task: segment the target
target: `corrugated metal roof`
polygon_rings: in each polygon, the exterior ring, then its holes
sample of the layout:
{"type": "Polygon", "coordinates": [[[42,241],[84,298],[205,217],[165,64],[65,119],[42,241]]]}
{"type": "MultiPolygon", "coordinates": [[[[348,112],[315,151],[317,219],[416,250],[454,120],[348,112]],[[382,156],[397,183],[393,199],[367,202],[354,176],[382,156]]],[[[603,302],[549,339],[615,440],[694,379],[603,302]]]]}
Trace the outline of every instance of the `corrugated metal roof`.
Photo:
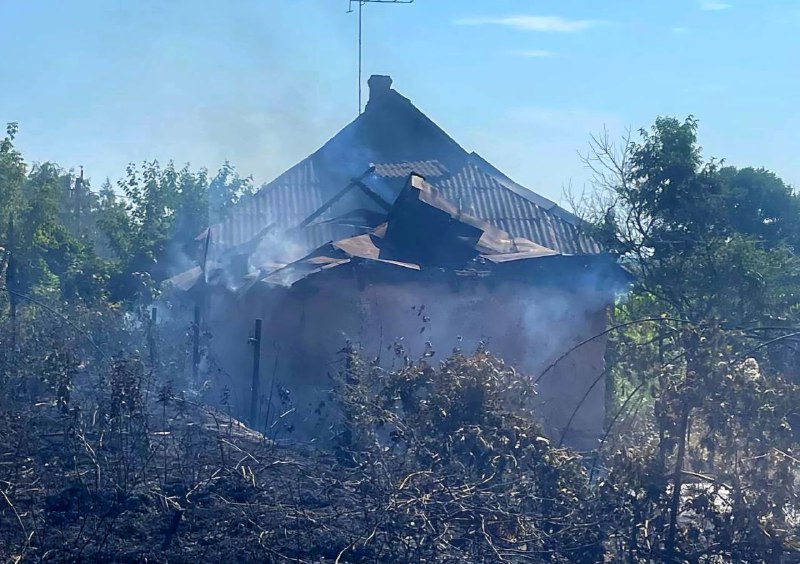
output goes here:
{"type": "MultiPolygon", "coordinates": [[[[444,174],[444,166],[434,161],[424,163],[384,163],[375,165],[375,175],[387,178],[394,178],[407,171],[413,171],[424,176],[452,203],[465,212],[487,221],[516,237],[522,237],[563,254],[595,254],[601,252],[600,246],[589,237],[567,216],[549,211],[505,186],[493,176],[470,162],[454,174],[444,174]],[[418,172],[416,166],[429,174],[418,172]]],[[[332,189],[324,186],[316,174],[312,159],[307,159],[277,179],[254,196],[241,203],[224,223],[214,228],[212,243],[217,248],[228,248],[245,242],[256,236],[267,225],[273,224],[285,230],[293,228],[325,204],[332,189]]],[[[296,233],[300,244],[309,250],[332,240],[355,234],[354,230],[335,225],[317,224],[296,233]]],[[[372,181],[365,178],[364,183],[369,185],[372,181]]]]}
{"type": "Polygon", "coordinates": [[[454,175],[432,183],[449,200],[465,212],[485,220],[516,237],[524,237],[538,244],[564,254],[596,254],[601,252],[599,245],[589,237],[576,225],[564,218],[550,212],[526,198],[507,188],[495,178],[474,164],[469,163],[454,175]]]}
{"type": "Polygon", "coordinates": [[[555,203],[531,190],[515,182],[476,152],[472,152],[469,156],[469,162],[476,165],[482,170],[487,173],[505,187],[537,205],[549,211],[555,207],[557,207],[555,203]]]}
{"type": "Polygon", "coordinates": [[[212,243],[219,248],[227,248],[242,244],[258,234],[264,226],[271,224],[287,229],[295,226],[327,201],[327,195],[323,193],[323,184],[317,174],[313,159],[308,158],[284,173],[271,183],[252,196],[239,203],[224,222],[213,227],[212,243]]]}
{"type": "Polygon", "coordinates": [[[496,265],[513,262],[523,267],[532,260],[560,255],[556,251],[543,247],[523,238],[515,238],[486,221],[461,211],[443,196],[441,191],[418,175],[412,174],[389,212],[385,223],[367,233],[331,242],[321,246],[306,256],[284,267],[267,273],[262,279],[266,284],[291,285],[302,279],[345,264],[383,263],[416,271],[431,269],[436,271],[447,270],[458,273],[468,271],[478,265],[485,270],[489,263],[496,265]]]}

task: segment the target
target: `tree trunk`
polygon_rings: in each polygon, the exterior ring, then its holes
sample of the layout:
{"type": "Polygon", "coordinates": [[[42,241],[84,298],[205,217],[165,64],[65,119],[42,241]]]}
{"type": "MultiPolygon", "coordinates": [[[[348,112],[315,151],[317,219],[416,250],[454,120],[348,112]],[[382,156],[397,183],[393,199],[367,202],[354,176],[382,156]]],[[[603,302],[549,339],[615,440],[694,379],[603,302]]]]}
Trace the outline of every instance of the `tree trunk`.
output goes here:
{"type": "Polygon", "coordinates": [[[670,563],[676,561],[676,548],[677,520],[680,507],[682,484],[682,475],[685,456],[690,409],[686,401],[684,405],[678,427],[678,448],[673,479],[673,490],[670,505],[670,517],[668,533],[665,545],[665,562],[670,563]]]}

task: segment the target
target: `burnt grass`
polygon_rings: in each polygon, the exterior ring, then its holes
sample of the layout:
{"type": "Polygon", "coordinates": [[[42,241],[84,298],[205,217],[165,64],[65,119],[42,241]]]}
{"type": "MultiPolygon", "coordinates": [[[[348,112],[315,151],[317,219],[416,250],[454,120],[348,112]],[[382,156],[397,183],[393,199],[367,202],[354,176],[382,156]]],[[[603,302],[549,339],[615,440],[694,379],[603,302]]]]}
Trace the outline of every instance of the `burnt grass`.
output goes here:
{"type": "MultiPolygon", "coordinates": [[[[33,561],[186,562],[231,560],[237,562],[334,561],[343,550],[357,542],[377,517],[365,512],[364,495],[369,495],[358,481],[348,481],[348,475],[357,473],[340,465],[332,454],[306,447],[278,447],[226,416],[193,406],[180,414],[171,406],[165,420],[169,430],[138,430],[133,426],[121,434],[83,431],[71,424],[69,415],[56,413],[48,406],[38,406],[37,413],[25,418],[6,413],[2,415],[0,478],[3,499],[0,511],[0,555],[3,559],[33,561]]],[[[359,556],[355,546],[343,562],[359,556]]]]}
{"type": "Polygon", "coordinates": [[[43,389],[35,402],[21,387],[3,399],[0,426],[0,559],[16,562],[216,562],[392,562],[601,561],[602,537],[581,512],[585,482],[578,456],[549,446],[536,426],[507,413],[488,400],[506,392],[516,374],[485,354],[469,359],[460,356],[437,372],[422,363],[374,380],[384,387],[373,397],[368,366],[338,393],[346,432],[323,448],[303,444],[278,445],[223,412],[185,399],[167,386],[148,392],[140,363],[115,363],[93,394],[65,396],[63,385],[43,389]],[[456,407],[478,393],[487,408],[470,414],[456,407]]]}
{"type": "Polygon", "coordinates": [[[232,560],[238,562],[336,559],[340,552],[361,536],[373,517],[364,513],[358,484],[343,480],[342,469],[331,454],[303,447],[279,448],[227,417],[193,407],[181,417],[171,413],[168,431],[150,431],[147,436],[87,436],[43,406],[39,414],[25,419],[4,414],[2,420],[3,451],[0,466],[4,504],[0,514],[0,554],[5,560],[48,561],[161,561],[180,562],[232,560]],[[117,449],[128,438],[127,451],[117,449]]]}

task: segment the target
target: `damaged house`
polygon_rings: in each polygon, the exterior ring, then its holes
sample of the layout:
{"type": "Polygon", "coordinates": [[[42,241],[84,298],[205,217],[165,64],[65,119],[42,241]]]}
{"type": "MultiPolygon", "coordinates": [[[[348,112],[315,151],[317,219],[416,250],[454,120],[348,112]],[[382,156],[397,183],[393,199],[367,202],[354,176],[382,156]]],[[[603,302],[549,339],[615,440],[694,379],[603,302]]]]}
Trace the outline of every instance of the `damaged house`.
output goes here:
{"type": "Polygon", "coordinates": [[[604,414],[604,338],[594,339],[565,356],[573,346],[605,330],[607,308],[624,278],[615,262],[582,232],[579,220],[559,206],[512,181],[476,153],[467,152],[391,86],[390,77],[370,77],[370,98],[364,112],[318,150],[238,205],[224,223],[212,227],[199,238],[201,265],[172,279],[173,285],[197,301],[210,341],[206,368],[217,386],[229,388],[233,410],[261,429],[279,414],[298,439],[324,438],[330,421],[321,414],[342,349],[349,343],[388,369],[414,357],[444,358],[456,348],[468,352],[482,344],[520,371],[540,379],[538,402],[546,428],[576,448],[591,448],[602,433],[604,414]],[[259,377],[252,383],[254,322],[261,320],[259,377]],[[284,408],[288,397],[293,409],[284,408]]]}

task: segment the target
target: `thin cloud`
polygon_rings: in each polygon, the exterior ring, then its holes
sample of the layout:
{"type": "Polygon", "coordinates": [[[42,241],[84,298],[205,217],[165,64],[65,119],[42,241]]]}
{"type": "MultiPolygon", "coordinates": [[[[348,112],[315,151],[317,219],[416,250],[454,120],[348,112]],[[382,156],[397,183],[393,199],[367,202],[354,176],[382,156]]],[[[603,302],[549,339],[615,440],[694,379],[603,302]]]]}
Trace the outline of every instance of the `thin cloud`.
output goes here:
{"type": "Polygon", "coordinates": [[[732,4],[717,1],[709,0],[702,1],[700,6],[701,10],[710,11],[719,11],[729,9],[732,7],[732,4]]]}
{"type": "Polygon", "coordinates": [[[530,58],[544,58],[551,57],[555,54],[551,51],[545,50],[510,50],[509,54],[521,57],[530,58]]]}
{"type": "Polygon", "coordinates": [[[689,27],[675,26],[677,27],[672,27],[671,30],[674,34],[687,34],[691,31],[689,27]]]}
{"type": "Polygon", "coordinates": [[[605,22],[594,20],[572,20],[556,16],[545,16],[513,15],[502,17],[479,17],[463,18],[455,20],[455,25],[467,25],[471,26],[488,25],[500,25],[524,31],[543,32],[570,33],[580,32],[599,25],[605,22]]]}

